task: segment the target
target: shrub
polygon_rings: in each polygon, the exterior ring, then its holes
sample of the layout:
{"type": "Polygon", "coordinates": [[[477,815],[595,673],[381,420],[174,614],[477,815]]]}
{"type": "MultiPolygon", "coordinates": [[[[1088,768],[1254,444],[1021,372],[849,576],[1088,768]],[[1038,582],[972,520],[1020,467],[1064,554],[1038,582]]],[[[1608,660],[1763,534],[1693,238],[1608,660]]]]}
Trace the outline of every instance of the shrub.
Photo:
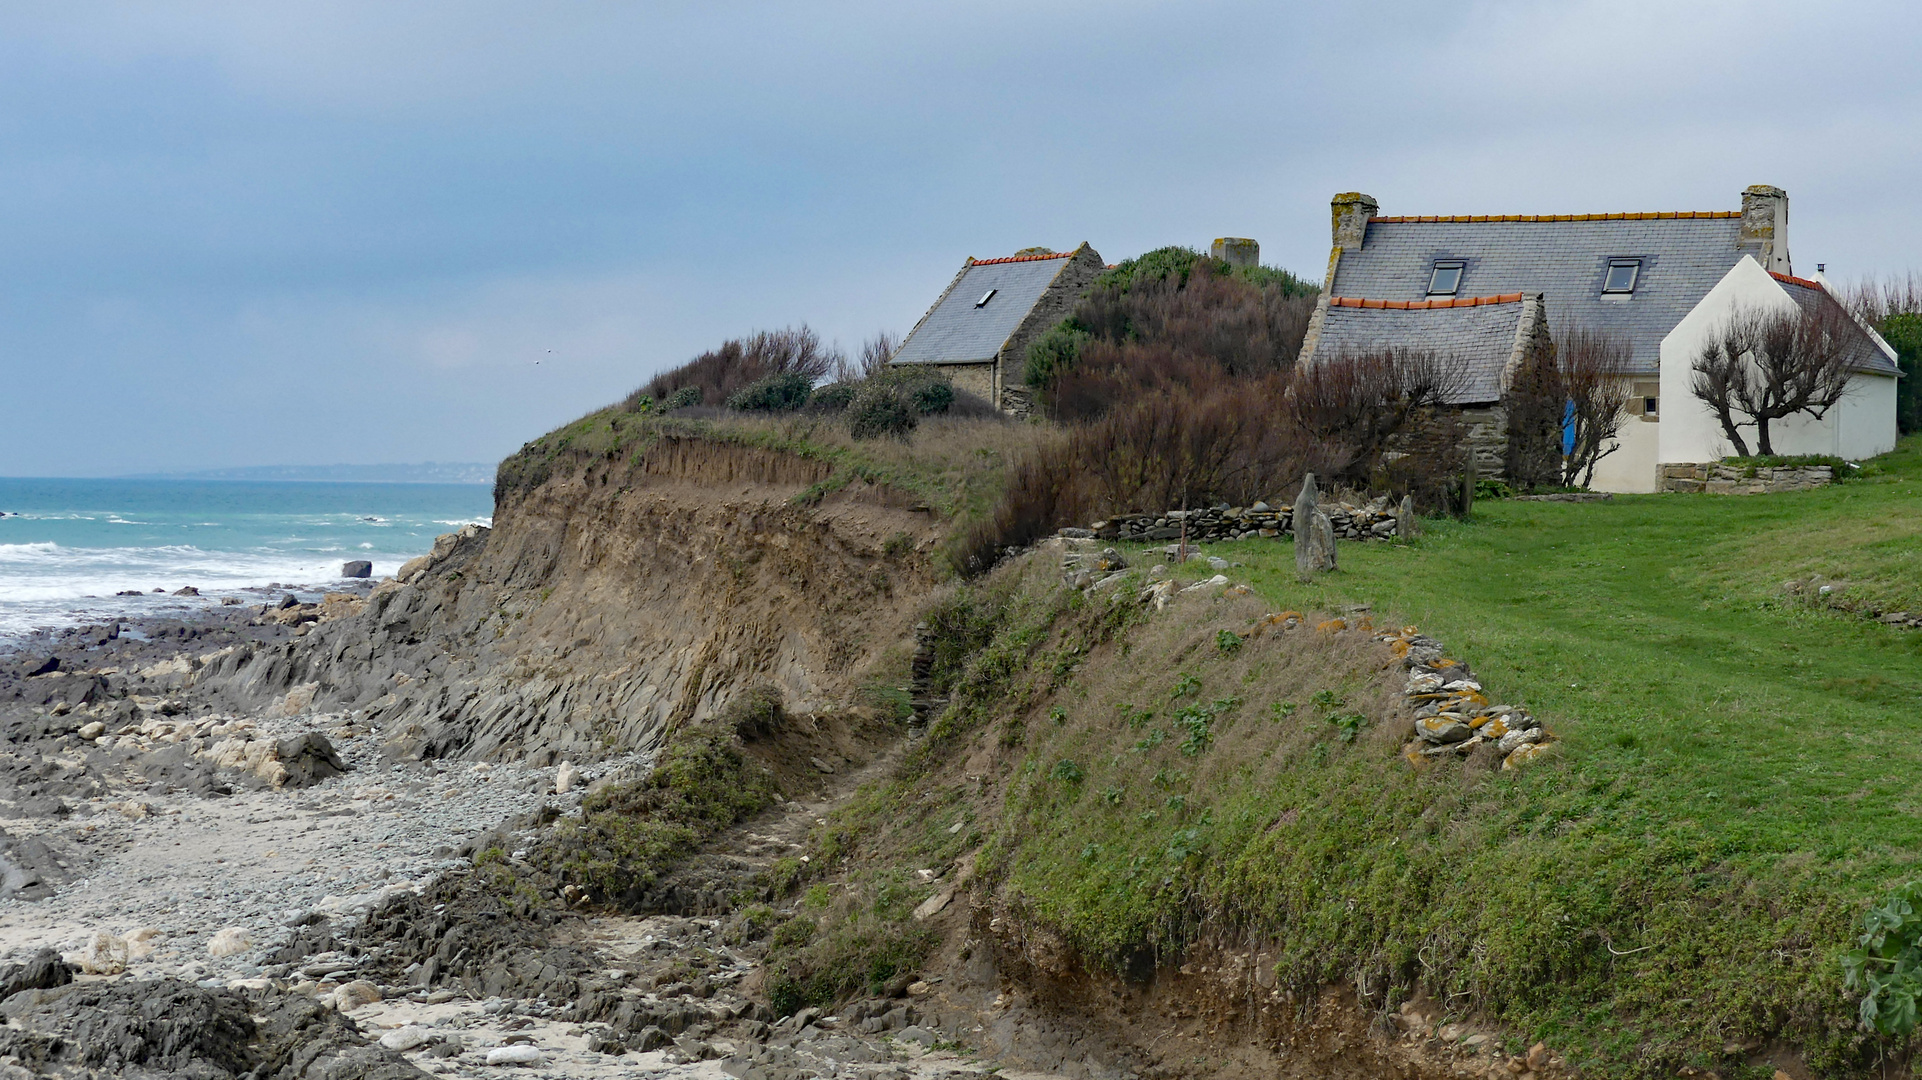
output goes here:
{"type": "Polygon", "coordinates": [[[819,412],[839,412],[846,409],[858,393],[858,385],[847,382],[836,382],[814,390],[808,400],[808,409],[819,412]]]}
{"type": "Polygon", "coordinates": [[[795,328],[760,332],[745,338],[733,339],[683,365],[657,376],[629,399],[645,395],[670,402],[679,398],[678,392],[693,388],[699,396],[681,404],[724,403],[748,386],[772,375],[789,374],[804,377],[810,386],[846,362],[839,352],[823,345],[816,333],[805,325],[795,328]]]}
{"type": "Polygon", "coordinates": [[[669,412],[684,408],[699,406],[703,401],[703,390],[697,386],[685,386],[671,393],[662,403],[662,411],[669,412]]]}
{"type": "Polygon", "coordinates": [[[931,380],[920,383],[911,392],[911,399],[916,411],[923,415],[946,413],[955,400],[955,392],[951,384],[945,381],[931,380]]]}
{"type": "Polygon", "coordinates": [[[870,382],[856,394],[847,409],[850,435],[857,439],[869,439],[887,436],[906,439],[918,424],[919,414],[910,395],[897,386],[882,382],[870,382]]]}
{"type": "Polygon", "coordinates": [[[728,398],[726,403],[729,408],[744,411],[783,412],[799,409],[807,403],[812,389],[812,381],[806,376],[790,372],[769,375],[743,388],[728,398]]]}
{"type": "Polygon", "coordinates": [[[772,734],[780,728],[784,719],[783,698],[779,689],[770,684],[757,684],[746,689],[731,699],[719,714],[719,725],[746,741],[755,741],[772,734]]]}
{"type": "Polygon", "coordinates": [[[704,838],[765,808],[772,800],[775,785],[766,770],[749,761],[734,742],[734,734],[713,724],[680,732],[661,755],[655,769],[645,780],[589,794],[583,801],[580,827],[551,844],[540,846],[535,857],[565,881],[583,886],[597,901],[623,907],[639,905],[665,870],[694,852],[704,838]]]}
{"type": "Polygon", "coordinates": [[[1076,366],[1081,348],[1093,337],[1070,318],[1051,327],[1030,344],[1025,371],[1025,380],[1028,385],[1036,387],[1052,387],[1058,375],[1076,366]]]}

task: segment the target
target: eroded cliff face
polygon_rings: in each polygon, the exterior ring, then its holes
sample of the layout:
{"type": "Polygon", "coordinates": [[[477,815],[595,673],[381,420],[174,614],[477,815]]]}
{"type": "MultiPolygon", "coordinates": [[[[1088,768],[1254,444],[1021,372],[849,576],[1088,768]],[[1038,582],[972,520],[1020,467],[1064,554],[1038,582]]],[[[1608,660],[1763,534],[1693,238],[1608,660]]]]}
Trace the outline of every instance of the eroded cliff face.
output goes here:
{"type": "Polygon", "coordinates": [[[892,489],[857,482],[821,499],[805,497],[830,475],[825,463],[726,443],[669,436],[630,458],[562,454],[497,491],[495,527],[455,541],[408,580],[377,587],[360,614],[321,625],[284,646],[248,646],[211,662],[193,679],[200,689],[233,708],[260,707],[280,695],[313,693],[316,708],[360,709],[399,753],[425,757],[583,759],[651,748],[672,725],[715,712],[740,689],[763,682],[779,687],[790,712],[806,715],[859,706],[864,688],[905,681],[915,611],[936,582],[929,563],[941,529],[929,513],[892,489]]]}

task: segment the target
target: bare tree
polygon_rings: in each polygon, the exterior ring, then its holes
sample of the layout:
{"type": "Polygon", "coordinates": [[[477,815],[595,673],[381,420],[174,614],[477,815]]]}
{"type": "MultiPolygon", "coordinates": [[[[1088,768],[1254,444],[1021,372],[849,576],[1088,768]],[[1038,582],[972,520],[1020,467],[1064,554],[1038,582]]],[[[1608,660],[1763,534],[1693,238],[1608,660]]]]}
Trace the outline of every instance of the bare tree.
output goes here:
{"type": "Polygon", "coordinates": [[[1346,354],[1296,370],[1287,398],[1289,416],[1300,428],[1325,443],[1340,449],[1351,464],[1338,479],[1365,485],[1391,440],[1406,427],[1416,412],[1455,401],[1466,385],[1466,368],[1457,359],[1425,350],[1389,349],[1359,354],[1346,354]]]}
{"type": "Polygon", "coordinates": [[[1711,409],[1739,456],[1749,456],[1748,444],[1739,431],[1739,424],[1754,423],[1759,453],[1773,454],[1770,423],[1804,412],[1819,420],[1852,390],[1847,345],[1859,330],[1841,305],[1824,295],[1811,308],[1736,311],[1727,324],[1704,344],[1694,361],[1691,391],[1711,409]]]}
{"type": "Polygon", "coordinates": [[[1509,426],[1506,471],[1511,479],[1526,485],[1588,486],[1598,461],[1619,447],[1618,437],[1631,387],[1624,373],[1632,351],[1620,337],[1582,327],[1573,327],[1558,336],[1549,348],[1537,350],[1525,357],[1504,396],[1509,426]]]}
{"type": "Polygon", "coordinates": [[[837,363],[833,374],[835,382],[846,383],[864,381],[886,370],[892,357],[901,345],[901,341],[888,331],[882,330],[864,342],[857,357],[851,360],[845,355],[837,353],[837,363]]]}

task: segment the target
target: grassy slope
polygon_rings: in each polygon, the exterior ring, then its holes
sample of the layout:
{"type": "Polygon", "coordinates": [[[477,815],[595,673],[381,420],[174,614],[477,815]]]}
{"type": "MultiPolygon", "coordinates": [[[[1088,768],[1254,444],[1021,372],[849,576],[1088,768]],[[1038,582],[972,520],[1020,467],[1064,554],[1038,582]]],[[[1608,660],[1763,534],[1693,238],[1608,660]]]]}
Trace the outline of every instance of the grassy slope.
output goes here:
{"type": "MultiPolygon", "coordinates": [[[[1870,478],[1816,492],[1760,498],[1632,497],[1601,505],[1483,503],[1472,523],[1436,523],[1416,546],[1342,545],[1342,572],[1307,587],[1294,581],[1291,547],[1266,542],[1214,545],[1275,606],[1331,609],[1358,601],[1415,621],[1472,664],[1503,700],[1525,703],[1551,719],[1566,742],[1563,764],[1480,786],[1453,809],[1458,840],[1444,859],[1351,850],[1328,853],[1317,877],[1392,883],[1407,905],[1448,907],[1470,921],[1481,954],[1447,983],[1522,1026],[1622,1067],[1649,1058],[1701,1060],[1718,1039],[1763,1034],[1786,1022],[1822,1061],[1842,1066],[1850,1041],[1833,955],[1865,900],[1922,872],[1922,747],[1913,734],[1922,709],[1922,635],[1784,600],[1781,582],[1819,572],[1890,608],[1922,609],[1922,445],[1912,438],[1870,478]],[[1594,956],[1602,934],[1618,949],[1654,947],[1623,958],[1594,956]],[[1540,931],[1566,918],[1568,935],[1540,931]]],[[[1276,928],[1304,928],[1333,895],[1263,896],[1264,883],[1305,873],[1298,856],[1254,850],[1240,870],[1211,871],[1223,896],[1246,889],[1243,918],[1276,928]]],[[[1392,779],[1375,798],[1348,804],[1349,828],[1387,840],[1413,807],[1396,804],[1406,784],[1392,779]]],[[[1368,936],[1404,948],[1448,936],[1448,920],[1367,910],[1368,936]]],[[[1325,794],[1338,803],[1358,793],[1336,776],[1325,794]]]]}
{"type": "Polygon", "coordinates": [[[1883,1049],[1856,1033],[1834,958],[1868,899],[1920,872],[1922,751],[1911,733],[1922,708],[1922,635],[1783,599],[1780,582],[1819,571],[1890,607],[1922,608],[1913,571],[1922,534],[1922,447],[1912,440],[1873,477],[1820,492],[1757,498],[1635,497],[1599,505],[1484,503],[1471,523],[1437,522],[1417,545],[1342,545],[1342,572],[1306,587],[1293,580],[1292,547],[1267,540],[1215,546],[1258,591],[1254,599],[1187,602],[1142,623],[1107,602],[1049,591],[1050,568],[1007,569],[960,600],[993,611],[991,639],[957,680],[957,701],[911,769],[833,825],[829,844],[936,865],[981,841],[985,877],[1096,961],[1123,965],[1146,948],[1168,955],[1204,933],[1267,948],[1285,982],[1303,989],[1358,977],[1387,1006],[1419,985],[1457,1011],[1503,1022],[1522,1044],[1544,1037],[1595,1075],[1667,1075],[1685,1064],[1746,1076],[1739,1045],[1786,1036],[1824,1076],[1860,1072],[1883,1049]],[[1498,700],[1530,705],[1564,738],[1560,758],[1521,772],[1487,772],[1487,761],[1410,770],[1394,754],[1403,736],[1365,640],[1271,635],[1225,653],[1213,646],[1219,629],[1244,630],[1263,609],[1335,610],[1358,601],[1421,626],[1475,666],[1498,700]],[[1199,748],[1181,710],[1229,700],[1199,748]],[[1005,781],[999,804],[964,775],[989,760],[1005,781]],[[1351,743],[1330,720],[1357,710],[1376,719],[1351,743]]]}

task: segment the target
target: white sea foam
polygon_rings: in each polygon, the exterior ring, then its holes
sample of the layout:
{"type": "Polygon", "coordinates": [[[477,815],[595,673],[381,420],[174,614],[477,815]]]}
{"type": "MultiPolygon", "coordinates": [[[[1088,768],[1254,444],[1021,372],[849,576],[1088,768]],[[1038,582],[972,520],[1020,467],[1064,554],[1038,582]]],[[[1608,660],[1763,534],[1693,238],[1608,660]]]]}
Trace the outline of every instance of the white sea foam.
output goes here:
{"type": "Polygon", "coordinates": [[[0,505],[11,511],[0,519],[0,649],[23,632],[218,603],[219,597],[275,583],[313,594],[338,584],[343,560],[368,559],[376,577],[394,573],[403,562],[429,549],[436,535],[488,517],[459,515],[487,506],[485,490],[439,489],[411,486],[333,486],[0,478],[0,505]],[[202,592],[203,600],[170,595],[188,584],[202,592]]]}
{"type": "MultiPolygon", "coordinates": [[[[115,618],[182,613],[218,603],[222,595],[276,583],[295,590],[320,591],[339,581],[339,553],[266,550],[215,553],[185,544],[155,547],[71,548],[48,542],[20,544],[0,544],[0,642],[39,630],[115,618]],[[171,592],[190,584],[203,594],[198,598],[174,598],[171,592]],[[123,591],[139,591],[139,596],[117,596],[123,591]]],[[[375,577],[393,573],[408,556],[404,553],[371,553],[375,577]]]]}

